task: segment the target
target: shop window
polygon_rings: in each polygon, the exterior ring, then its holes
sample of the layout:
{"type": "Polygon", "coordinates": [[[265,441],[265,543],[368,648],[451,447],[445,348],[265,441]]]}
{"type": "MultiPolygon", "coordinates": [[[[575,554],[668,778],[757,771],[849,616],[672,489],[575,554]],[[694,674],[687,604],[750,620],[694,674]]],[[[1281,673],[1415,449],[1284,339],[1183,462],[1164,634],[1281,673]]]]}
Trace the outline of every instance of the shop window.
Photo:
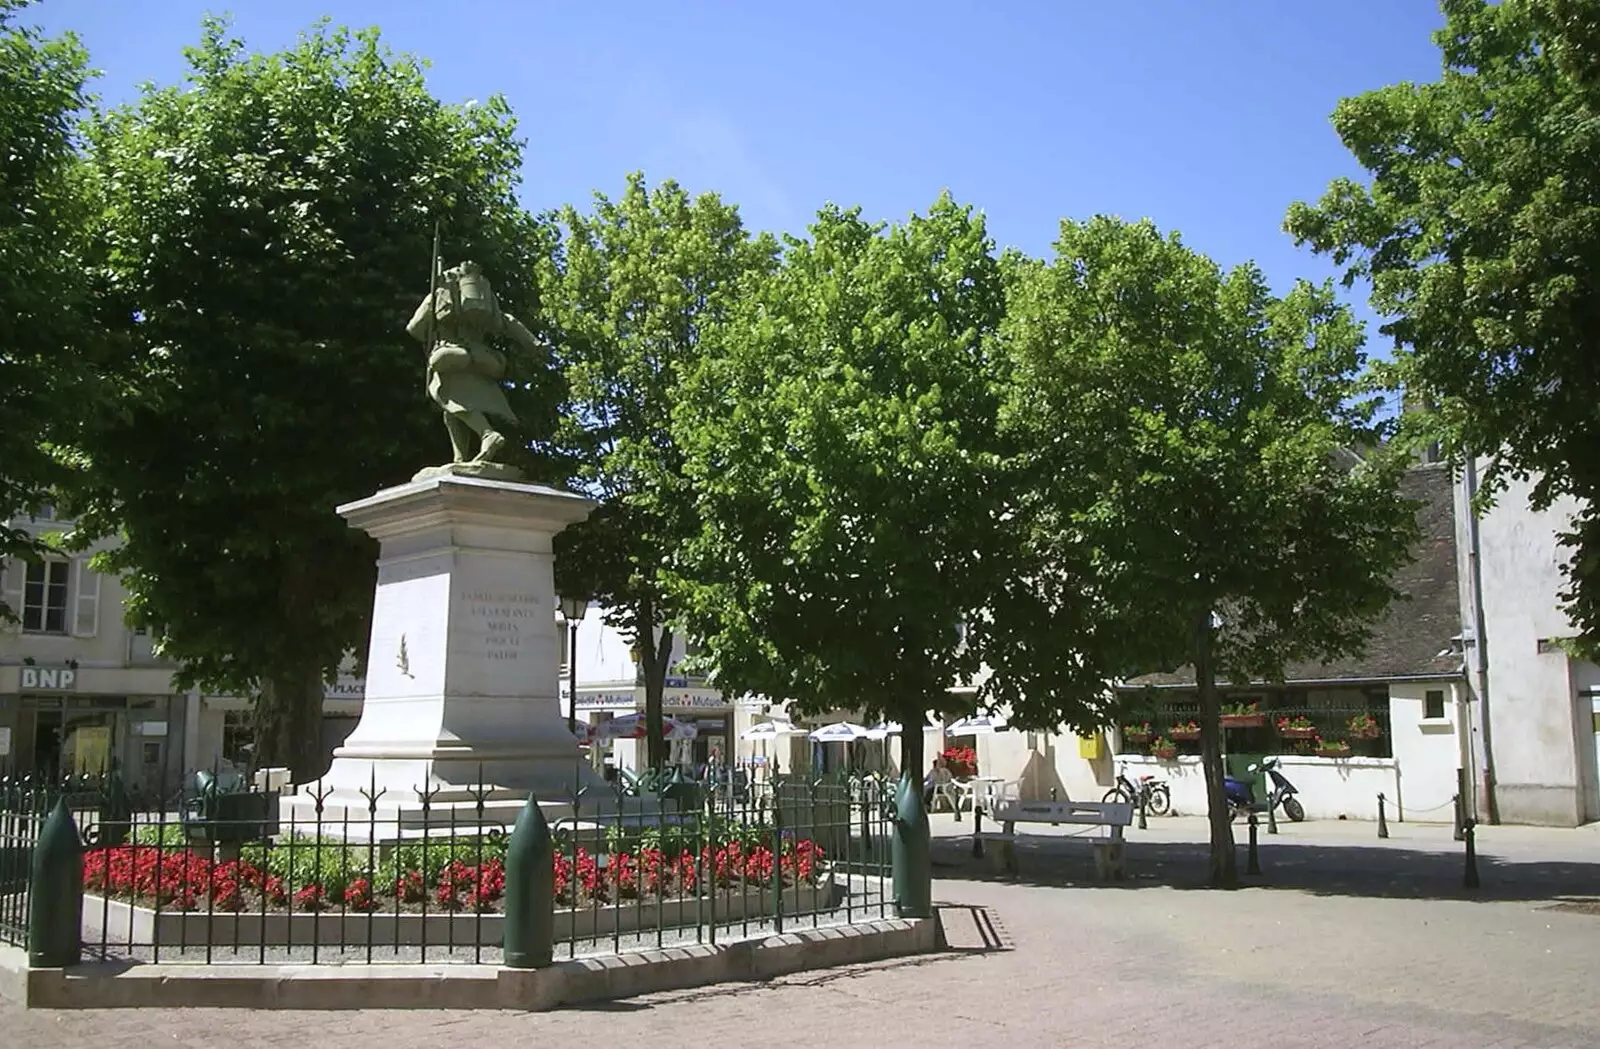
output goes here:
{"type": "Polygon", "coordinates": [[[25,633],[66,634],[70,565],[69,561],[54,559],[27,562],[24,580],[22,623],[25,633]]]}
{"type": "Polygon", "coordinates": [[[238,766],[249,767],[253,750],[253,715],[251,711],[224,711],[221,753],[223,760],[238,766]]]}
{"type": "Polygon", "coordinates": [[[1445,690],[1432,689],[1425,692],[1424,701],[1424,711],[1423,715],[1425,720],[1442,720],[1446,717],[1445,710],[1445,690]]]}

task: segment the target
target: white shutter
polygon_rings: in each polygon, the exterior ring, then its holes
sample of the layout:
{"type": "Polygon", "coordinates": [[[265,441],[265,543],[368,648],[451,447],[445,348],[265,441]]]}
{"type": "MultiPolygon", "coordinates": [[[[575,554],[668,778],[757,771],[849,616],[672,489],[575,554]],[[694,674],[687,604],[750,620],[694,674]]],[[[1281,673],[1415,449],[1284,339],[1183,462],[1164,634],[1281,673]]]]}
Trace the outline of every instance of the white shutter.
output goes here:
{"type": "Polygon", "coordinates": [[[0,624],[0,629],[10,632],[19,632],[26,572],[26,563],[19,558],[0,560],[0,597],[17,621],[0,624]]]}
{"type": "Polygon", "coordinates": [[[98,630],[100,595],[100,575],[91,568],[87,558],[80,558],[73,561],[76,578],[76,594],[72,632],[76,637],[95,637],[98,630]]]}

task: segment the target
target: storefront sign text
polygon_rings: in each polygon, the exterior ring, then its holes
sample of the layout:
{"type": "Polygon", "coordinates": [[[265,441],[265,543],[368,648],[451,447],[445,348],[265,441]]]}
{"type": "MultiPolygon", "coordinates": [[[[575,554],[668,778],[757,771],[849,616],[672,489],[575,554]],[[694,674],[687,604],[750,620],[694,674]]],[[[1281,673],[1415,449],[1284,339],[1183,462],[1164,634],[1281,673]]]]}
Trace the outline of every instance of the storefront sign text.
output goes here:
{"type": "Polygon", "coordinates": [[[54,667],[24,666],[21,669],[20,686],[21,691],[47,691],[54,692],[73,691],[76,687],[76,670],[69,667],[54,667]]]}

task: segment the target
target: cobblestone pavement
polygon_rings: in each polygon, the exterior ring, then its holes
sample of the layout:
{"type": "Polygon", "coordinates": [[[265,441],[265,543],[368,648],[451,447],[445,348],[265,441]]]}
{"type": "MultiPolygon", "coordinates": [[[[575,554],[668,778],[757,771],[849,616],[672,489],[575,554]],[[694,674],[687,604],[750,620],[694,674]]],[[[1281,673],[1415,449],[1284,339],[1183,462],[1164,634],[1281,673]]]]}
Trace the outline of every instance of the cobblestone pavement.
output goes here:
{"type": "Polygon", "coordinates": [[[552,1036],[673,1045],[787,1043],[887,1046],[1235,1047],[1252,1044],[1296,1047],[1587,1047],[1600,1044],[1600,997],[1593,993],[1593,973],[1600,970],[1600,917],[1583,911],[1581,899],[1600,897],[1600,833],[1489,828],[1481,836],[1484,887],[1470,897],[1460,889],[1460,849],[1447,828],[1405,827],[1378,843],[1372,825],[1301,825],[1262,843],[1263,886],[1226,893],[1190,889],[1204,866],[1198,821],[1169,820],[1129,841],[1130,881],[1123,887],[1095,887],[1082,880],[1091,865],[1083,842],[1055,841],[1020,850],[1021,877],[996,880],[940,816],[936,892],[952,949],[935,956],[790,977],[762,985],[717,987],[546,1014],[437,1012],[247,1013],[209,1010],[57,1013],[0,1006],[4,1042],[34,1049],[300,1046],[311,1040],[343,1049],[401,1049],[494,1040],[510,1046],[552,1036]]]}

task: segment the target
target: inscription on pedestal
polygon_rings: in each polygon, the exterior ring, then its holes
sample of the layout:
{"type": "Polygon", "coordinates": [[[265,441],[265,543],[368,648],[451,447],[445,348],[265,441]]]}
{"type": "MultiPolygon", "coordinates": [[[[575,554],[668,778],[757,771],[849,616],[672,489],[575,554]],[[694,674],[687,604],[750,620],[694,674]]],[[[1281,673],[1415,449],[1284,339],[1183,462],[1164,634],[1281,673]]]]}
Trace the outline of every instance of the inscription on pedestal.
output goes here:
{"type": "Polygon", "coordinates": [[[462,591],[458,598],[465,604],[471,632],[483,641],[481,652],[489,661],[518,661],[526,638],[530,636],[534,618],[538,613],[539,601],[531,595],[488,591],[462,591]]]}

